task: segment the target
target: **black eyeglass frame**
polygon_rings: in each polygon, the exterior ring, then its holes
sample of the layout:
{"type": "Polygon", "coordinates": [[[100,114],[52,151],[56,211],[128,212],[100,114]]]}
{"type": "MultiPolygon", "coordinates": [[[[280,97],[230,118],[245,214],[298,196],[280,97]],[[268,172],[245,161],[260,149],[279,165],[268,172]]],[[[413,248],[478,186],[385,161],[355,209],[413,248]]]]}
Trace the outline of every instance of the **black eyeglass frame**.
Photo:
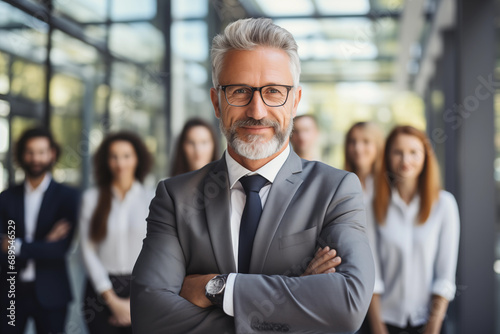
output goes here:
{"type": "Polygon", "coordinates": [[[253,87],[248,85],[242,84],[234,84],[230,85],[219,85],[218,88],[222,90],[224,93],[225,98],[227,103],[232,106],[238,107],[242,107],[246,106],[250,104],[253,98],[255,91],[258,91],[264,104],[270,107],[280,107],[284,105],[288,100],[289,93],[292,88],[294,88],[294,86],[286,85],[267,85],[259,87],[253,87]],[[251,97],[247,103],[243,105],[235,105],[230,103],[227,97],[226,90],[227,87],[234,87],[236,86],[247,87],[251,89],[252,91],[251,97]],[[268,87],[285,87],[287,90],[287,94],[285,99],[283,103],[279,105],[269,105],[264,99],[262,95],[262,89],[268,87]]]}

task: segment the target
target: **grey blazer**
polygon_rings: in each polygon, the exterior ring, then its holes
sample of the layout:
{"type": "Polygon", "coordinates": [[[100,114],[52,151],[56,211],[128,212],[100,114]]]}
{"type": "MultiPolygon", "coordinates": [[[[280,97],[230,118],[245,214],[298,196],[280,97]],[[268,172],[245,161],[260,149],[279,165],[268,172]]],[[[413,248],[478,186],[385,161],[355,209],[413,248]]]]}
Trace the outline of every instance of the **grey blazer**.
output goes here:
{"type": "Polygon", "coordinates": [[[360,182],[354,174],[339,170],[318,162],[302,160],[292,151],[273,183],[256,233],[249,274],[237,274],[234,287],[234,317],[228,316],[220,309],[212,307],[203,310],[179,296],[184,277],[191,274],[234,273],[235,267],[230,230],[230,196],[226,162],[224,158],[208,165],[200,170],[162,181],[158,185],[155,198],[151,201],[147,235],[133,272],[131,295],[131,314],[134,333],[269,333],[282,332],[305,333],[337,333],[354,332],[360,327],[369,306],[374,286],[374,268],[372,256],[365,230],[365,215],[360,182]],[[343,261],[335,273],[298,277],[303,273],[318,247],[327,245],[337,250],[343,261]]]}

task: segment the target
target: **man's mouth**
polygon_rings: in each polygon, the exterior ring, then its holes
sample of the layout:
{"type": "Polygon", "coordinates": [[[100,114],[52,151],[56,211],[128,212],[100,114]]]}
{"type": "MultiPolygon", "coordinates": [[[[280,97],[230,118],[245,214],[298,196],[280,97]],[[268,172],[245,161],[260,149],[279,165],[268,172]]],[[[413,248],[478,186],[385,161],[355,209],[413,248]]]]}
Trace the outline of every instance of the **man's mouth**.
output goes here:
{"type": "Polygon", "coordinates": [[[240,128],[242,128],[246,131],[248,132],[255,133],[259,133],[267,131],[268,129],[272,129],[272,127],[264,126],[244,126],[240,128]]]}

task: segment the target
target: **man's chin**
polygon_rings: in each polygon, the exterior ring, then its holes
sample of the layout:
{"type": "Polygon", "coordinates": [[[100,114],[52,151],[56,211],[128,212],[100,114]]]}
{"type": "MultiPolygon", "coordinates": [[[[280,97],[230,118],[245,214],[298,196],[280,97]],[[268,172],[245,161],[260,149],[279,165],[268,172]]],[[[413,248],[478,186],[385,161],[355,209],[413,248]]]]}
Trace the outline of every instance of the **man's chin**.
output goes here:
{"type": "Polygon", "coordinates": [[[34,172],[26,172],[26,175],[31,178],[38,178],[42,176],[47,172],[45,171],[38,171],[34,172]]]}
{"type": "Polygon", "coordinates": [[[234,151],[239,155],[250,160],[256,160],[265,159],[277,153],[281,149],[283,145],[279,145],[275,140],[257,140],[254,137],[251,142],[245,141],[241,139],[234,142],[231,145],[234,151]]]}
{"type": "Polygon", "coordinates": [[[27,168],[24,170],[26,175],[27,176],[31,178],[37,178],[42,176],[46,173],[50,171],[50,167],[46,167],[48,168],[43,168],[37,169],[27,168]]]}

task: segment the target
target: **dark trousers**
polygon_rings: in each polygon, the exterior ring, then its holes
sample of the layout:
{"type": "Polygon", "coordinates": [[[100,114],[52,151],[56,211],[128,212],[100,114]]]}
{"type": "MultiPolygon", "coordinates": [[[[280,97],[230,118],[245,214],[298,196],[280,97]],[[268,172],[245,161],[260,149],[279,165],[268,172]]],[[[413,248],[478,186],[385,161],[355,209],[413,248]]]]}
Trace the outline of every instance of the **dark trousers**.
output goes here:
{"type": "Polygon", "coordinates": [[[5,307],[2,307],[1,313],[1,333],[12,334],[20,334],[24,333],[27,321],[30,317],[34,319],[37,334],[60,334],[64,333],[65,322],[67,313],[67,307],[56,309],[44,309],[36,297],[35,282],[23,283],[18,281],[16,284],[16,297],[11,299],[15,301],[15,326],[9,325],[10,320],[7,316],[7,311],[5,307]]]}
{"type": "MultiPolygon", "coordinates": [[[[108,319],[112,316],[112,312],[103,300],[100,295],[97,294],[89,280],[88,280],[86,285],[84,301],[84,310],[83,308],[84,319],[90,334],[132,334],[132,330],[131,326],[125,327],[117,327],[110,324],[108,319]]],[[[113,285],[113,289],[117,295],[122,298],[130,298],[130,275],[120,276],[110,275],[110,278],[113,285]]]]}
{"type": "MultiPolygon", "coordinates": [[[[387,324],[386,324],[389,334],[422,334],[425,329],[425,324],[413,327],[409,323],[406,328],[401,328],[387,324]]],[[[371,334],[371,331],[368,319],[368,317],[366,317],[360,329],[355,334],[371,334]]],[[[442,327],[440,333],[443,334],[447,333],[446,328],[446,318],[443,322],[442,327]]]]}
{"type": "Polygon", "coordinates": [[[389,324],[386,324],[389,334],[423,334],[423,333],[425,329],[425,323],[424,325],[416,326],[412,326],[408,323],[407,327],[403,328],[396,327],[389,324]]]}

